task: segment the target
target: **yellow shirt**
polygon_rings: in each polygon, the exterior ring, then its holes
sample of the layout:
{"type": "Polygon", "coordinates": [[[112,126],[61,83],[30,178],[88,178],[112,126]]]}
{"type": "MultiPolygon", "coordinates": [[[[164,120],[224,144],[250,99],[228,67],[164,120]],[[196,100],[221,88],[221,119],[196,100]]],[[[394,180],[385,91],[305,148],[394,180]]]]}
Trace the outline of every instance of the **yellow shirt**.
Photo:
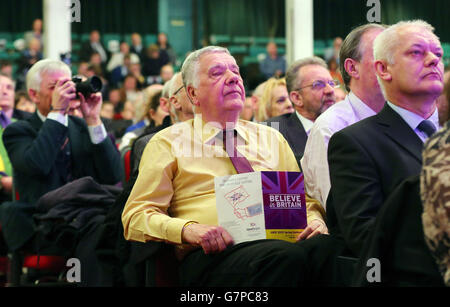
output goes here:
{"type": "MultiPolygon", "coordinates": [[[[164,129],[152,137],[145,149],[139,167],[139,175],[128,199],[122,215],[122,220],[124,227],[124,235],[127,240],[145,242],[151,240],[160,241],[162,240],[177,244],[182,244],[182,227],[190,221],[211,225],[218,225],[214,181],[214,177],[236,174],[236,170],[223,148],[221,139],[216,137],[222,130],[202,121],[201,116],[195,118],[164,129]]],[[[255,171],[300,171],[294,155],[287,142],[279,132],[269,127],[251,122],[239,120],[235,128],[238,134],[238,151],[246,157],[255,171]]],[[[308,221],[315,219],[323,220],[324,212],[319,202],[306,196],[308,221]]]]}

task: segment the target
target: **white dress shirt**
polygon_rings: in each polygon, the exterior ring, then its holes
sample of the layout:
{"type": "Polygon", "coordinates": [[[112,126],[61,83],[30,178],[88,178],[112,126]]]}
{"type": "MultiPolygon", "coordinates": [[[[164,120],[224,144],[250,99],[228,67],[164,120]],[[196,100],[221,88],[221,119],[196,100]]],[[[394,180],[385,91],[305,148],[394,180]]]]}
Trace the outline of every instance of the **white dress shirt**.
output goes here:
{"type": "MultiPolygon", "coordinates": [[[[416,127],[425,119],[418,115],[410,111],[395,105],[388,101],[388,105],[397,113],[401,116],[403,120],[404,120],[424,143],[428,137],[425,133],[416,127]]],[[[439,120],[438,109],[436,108],[433,114],[427,119],[435,126],[436,132],[441,128],[439,125],[439,120]]]]}
{"type": "Polygon", "coordinates": [[[304,155],[301,160],[301,165],[304,176],[306,192],[313,198],[317,199],[326,210],[326,200],[331,186],[330,181],[327,154],[329,140],[333,134],[344,128],[370,116],[377,114],[358,98],[354,93],[350,92],[343,101],[338,102],[329,108],[317,118],[312,127],[306,143],[304,155]]]}
{"type": "Polygon", "coordinates": [[[309,136],[310,131],[314,123],[313,121],[309,120],[309,119],[304,117],[299,113],[296,110],[296,114],[300,121],[303,126],[304,129],[307,135],[309,136]]]}
{"type": "MultiPolygon", "coordinates": [[[[102,142],[107,136],[107,133],[103,123],[101,125],[93,126],[88,126],[88,132],[92,143],[94,144],[98,144],[102,142]]],[[[38,116],[43,122],[48,119],[50,120],[54,120],[67,127],[68,127],[68,115],[66,114],[64,115],[57,112],[50,112],[47,117],[43,116],[37,109],[37,114],[38,116]]]]}

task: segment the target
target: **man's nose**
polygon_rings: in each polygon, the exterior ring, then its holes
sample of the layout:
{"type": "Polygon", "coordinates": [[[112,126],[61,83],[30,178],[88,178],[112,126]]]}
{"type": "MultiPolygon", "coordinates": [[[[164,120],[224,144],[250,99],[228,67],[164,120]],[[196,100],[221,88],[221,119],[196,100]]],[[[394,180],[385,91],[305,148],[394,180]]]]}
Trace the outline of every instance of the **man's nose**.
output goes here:
{"type": "Polygon", "coordinates": [[[235,73],[230,70],[227,70],[227,83],[232,84],[234,84],[238,82],[240,78],[240,76],[239,75],[235,73]]]}
{"type": "Polygon", "coordinates": [[[441,58],[437,56],[437,55],[430,51],[428,53],[427,51],[426,63],[427,67],[429,65],[435,66],[439,63],[441,58]]]}
{"type": "Polygon", "coordinates": [[[330,84],[326,83],[326,85],[324,89],[324,93],[328,95],[332,93],[334,94],[334,89],[330,84]]]}

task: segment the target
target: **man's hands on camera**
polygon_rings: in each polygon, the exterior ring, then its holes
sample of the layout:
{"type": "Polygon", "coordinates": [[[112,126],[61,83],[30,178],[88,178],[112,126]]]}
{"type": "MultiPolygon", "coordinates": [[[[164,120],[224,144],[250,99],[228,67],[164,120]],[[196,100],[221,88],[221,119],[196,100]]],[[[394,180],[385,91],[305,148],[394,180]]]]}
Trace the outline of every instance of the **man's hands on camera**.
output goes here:
{"type": "Polygon", "coordinates": [[[223,228],[219,226],[213,226],[201,224],[193,223],[184,227],[182,233],[182,237],[183,243],[188,243],[195,246],[201,246],[205,254],[210,254],[219,253],[226,249],[226,247],[233,244],[233,240],[230,234],[223,228]]]}
{"type": "Polygon", "coordinates": [[[79,107],[88,126],[97,126],[101,124],[100,113],[102,102],[102,97],[101,93],[93,93],[88,97],[84,97],[82,93],[78,93],[79,100],[77,99],[76,86],[72,80],[68,78],[61,78],[56,82],[52,97],[52,111],[58,112],[62,114],[67,114],[70,109],[77,109],[79,107]]]}
{"type": "Polygon", "coordinates": [[[82,93],[79,93],[80,101],[80,107],[84,118],[88,126],[97,126],[102,124],[100,117],[100,113],[102,102],[102,96],[100,92],[95,93],[91,93],[89,97],[85,98],[82,93]]]}
{"type": "Polygon", "coordinates": [[[53,111],[59,112],[65,114],[69,111],[71,101],[76,98],[76,90],[75,83],[68,78],[60,78],[56,83],[52,95],[52,99],[51,106],[53,111]]]}

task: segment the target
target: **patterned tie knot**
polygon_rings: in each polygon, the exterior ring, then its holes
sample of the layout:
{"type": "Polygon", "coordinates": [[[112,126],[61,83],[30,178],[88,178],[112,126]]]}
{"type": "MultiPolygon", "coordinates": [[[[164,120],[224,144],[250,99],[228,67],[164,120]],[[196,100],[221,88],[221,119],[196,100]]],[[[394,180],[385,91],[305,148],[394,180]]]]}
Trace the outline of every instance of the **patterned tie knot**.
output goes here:
{"type": "Polygon", "coordinates": [[[433,123],[429,120],[423,120],[417,127],[419,130],[423,132],[429,137],[436,131],[436,129],[433,123]]]}

